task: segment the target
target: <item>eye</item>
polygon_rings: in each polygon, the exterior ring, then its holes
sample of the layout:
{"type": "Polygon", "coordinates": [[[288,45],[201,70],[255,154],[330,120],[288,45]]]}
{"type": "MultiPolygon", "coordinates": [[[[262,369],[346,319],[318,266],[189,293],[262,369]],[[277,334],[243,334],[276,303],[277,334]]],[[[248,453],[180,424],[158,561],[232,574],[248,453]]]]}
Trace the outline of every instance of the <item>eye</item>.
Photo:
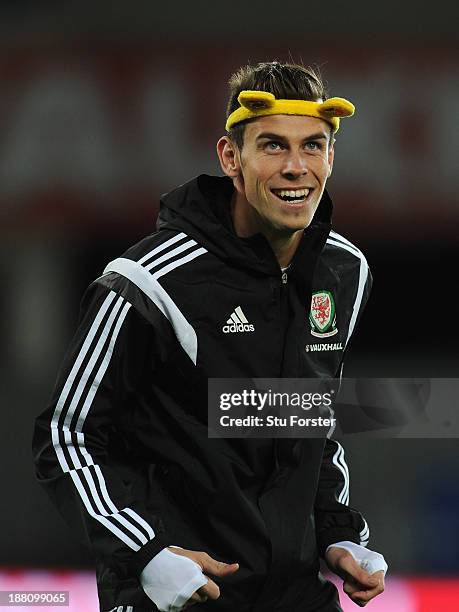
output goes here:
{"type": "Polygon", "coordinates": [[[270,141],[266,143],[265,148],[266,149],[269,151],[277,151],[281,149],[282,148],[282,144],[280,142],[276,141],[270,141]]]}
{"type": "Polygon", "coordinates": [[[305,147],[306,145],[306,148],[312,151],[321,150],[322,146],[319,142],[315,141],[307,141],[305,147]]]}

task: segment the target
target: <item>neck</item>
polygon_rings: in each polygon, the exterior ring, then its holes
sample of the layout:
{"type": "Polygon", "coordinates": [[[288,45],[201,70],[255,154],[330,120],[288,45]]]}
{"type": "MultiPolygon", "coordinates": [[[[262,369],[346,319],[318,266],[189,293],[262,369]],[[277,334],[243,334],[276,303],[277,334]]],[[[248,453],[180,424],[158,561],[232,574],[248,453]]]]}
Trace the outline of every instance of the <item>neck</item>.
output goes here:
{"type": "Polygon", "coordinates": [[[271,236],[265,235],[269,242],[274,252],[280,267],[283,268],[289,266],[294,256],[303,235],[303,231],[301,230],[287,236],[271,236]]]}
{"type": "Polygon", "coordinates": [[[231,211],[235,232],[240,237],[249,237],[257,233],[261,233],[268,241],[276,257],[281,268],[287,267],[291,262],[302,238],[303,234],[303,230],[299,230],[294,232],[283,232],[265,223],[251,206],[243,203],[240,198],[239,194],[235,192],[231,204],[231,211]]]}

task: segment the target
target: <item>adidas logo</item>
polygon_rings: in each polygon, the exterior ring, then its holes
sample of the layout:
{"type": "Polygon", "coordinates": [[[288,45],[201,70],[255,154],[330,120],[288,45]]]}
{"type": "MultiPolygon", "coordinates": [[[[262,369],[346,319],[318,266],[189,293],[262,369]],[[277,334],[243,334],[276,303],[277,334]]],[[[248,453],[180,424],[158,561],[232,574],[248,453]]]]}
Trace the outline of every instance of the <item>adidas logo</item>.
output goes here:
{"type": "Polygon", "coordinates": [[[222,329],[223,333],[236,333],[251,332],[255,331],[254,325],[249,323],[242,310],[240,306],[237,306],[233,312],[222,329]]]}

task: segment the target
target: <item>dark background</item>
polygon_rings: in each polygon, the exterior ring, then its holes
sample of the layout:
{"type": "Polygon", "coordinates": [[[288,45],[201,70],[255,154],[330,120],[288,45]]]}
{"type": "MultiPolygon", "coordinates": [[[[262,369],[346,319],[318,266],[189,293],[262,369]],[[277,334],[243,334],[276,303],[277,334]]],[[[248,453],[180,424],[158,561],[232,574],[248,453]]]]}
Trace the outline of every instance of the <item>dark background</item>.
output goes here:
{"type": "MultiPolygon", "coordinates": [[[[75,540],[34,480],[30,447],[34,417],[45,408],[61,360],[76,323],[82,292],[108,262],[154,228],[160,194],[202,172],[219,172],[213,146],[223,131],[227,78],[243,63],[277,59],[319,64],[333,94],[350,98],[358,108],[355,117],[344,121],[338,137],[334,173],[328,185],[335,203],[335,228],[364,250],[374,275],[374,289],[345,367],[345,376],[457,377],[457,273],[459,224],[457,150],[458,81],[456,20],[446,4],[380,3],[371,8],[367,2],[315,4],[286,0],[272,7],[265,2],[206,3],[98,2],[60,3],[6,2],[0,6],[0,203],[1,245],[0,352],[2,473],[0,563],[5,566],[87,566],[91,556],[75,540]]],[[[459,536],[458,440],[353,440],[346,445],[351,474],[351,504],[364,511],[371,528],[370,547],[384,553],[394,574],[458,574],[456,546],[459,536]]]]}

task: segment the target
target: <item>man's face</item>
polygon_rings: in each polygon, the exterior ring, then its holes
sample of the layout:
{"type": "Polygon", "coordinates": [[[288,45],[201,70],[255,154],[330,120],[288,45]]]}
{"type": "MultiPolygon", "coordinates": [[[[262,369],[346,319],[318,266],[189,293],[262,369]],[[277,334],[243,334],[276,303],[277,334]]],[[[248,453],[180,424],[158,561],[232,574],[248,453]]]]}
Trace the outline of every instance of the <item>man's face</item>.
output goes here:
{"type": "Polygon", "coordinates": [[[332,171],[334,149],[329,125],[321,119],[303,116],[273,115],[259,118],[245,126],[243,150],[236,152],[239,174],[235,181],[235,185],[253,225],[259,229],[289,234],[305,228],[310,224],[323,193],[327,179],[332,171]]]}

